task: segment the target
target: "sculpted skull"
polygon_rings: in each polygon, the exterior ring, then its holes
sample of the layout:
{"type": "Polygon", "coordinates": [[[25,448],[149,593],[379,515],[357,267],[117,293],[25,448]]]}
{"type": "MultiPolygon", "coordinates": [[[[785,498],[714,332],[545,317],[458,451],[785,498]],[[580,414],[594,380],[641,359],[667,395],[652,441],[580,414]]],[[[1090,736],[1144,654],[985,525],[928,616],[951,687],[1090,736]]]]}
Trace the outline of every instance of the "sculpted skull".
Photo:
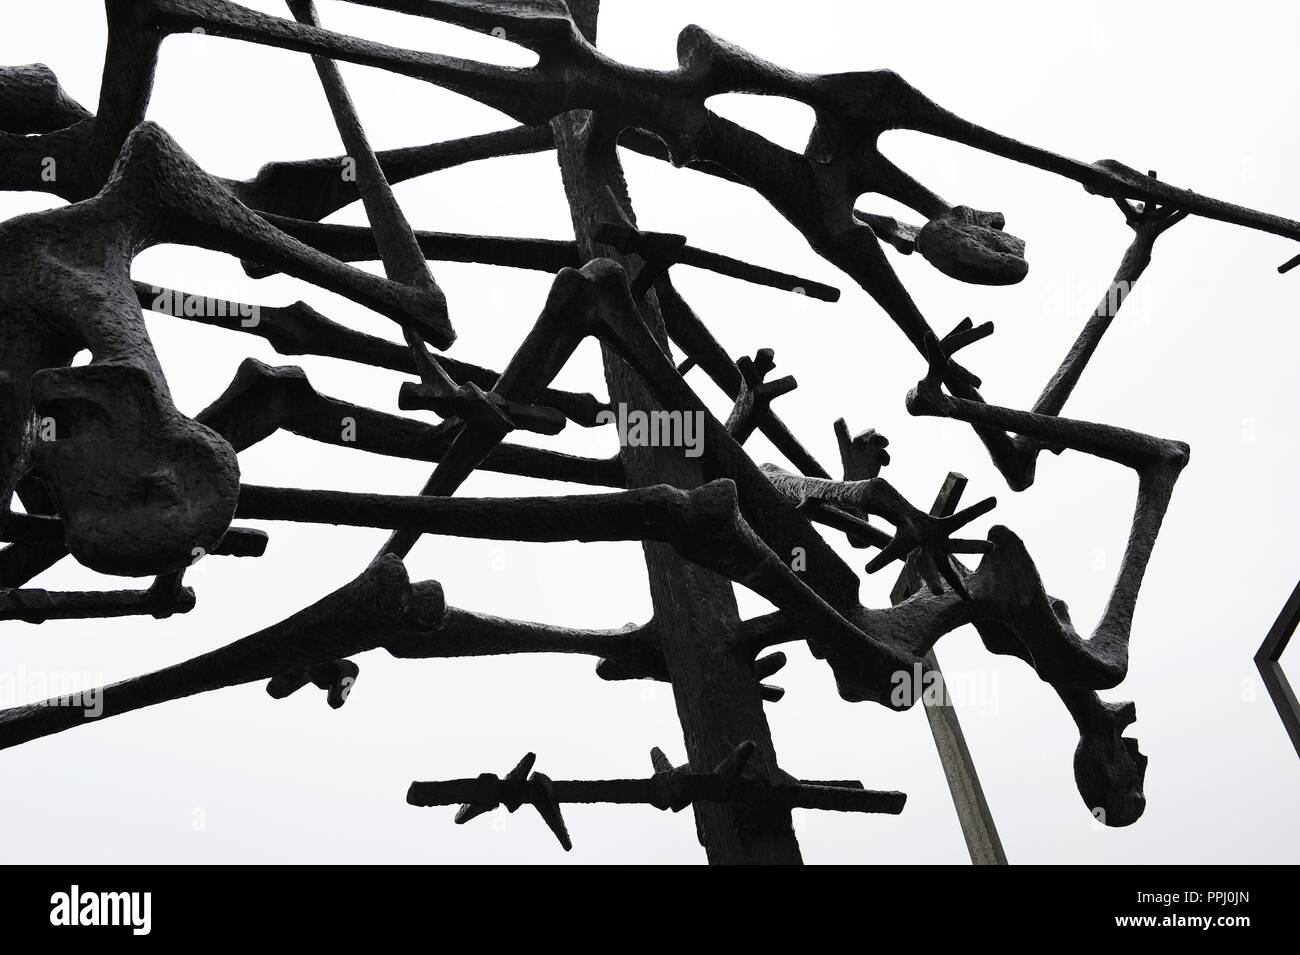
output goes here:
{"type": "Polygon", "coordinates": [[[1081,726],[1081,737],[1074,755],[1074,769],[1077,787],[1086,804],[1100,821],[1111,828],[1131,825],[1141,817],[1145,808],[1144,781],[1148,758],[1140,752],[1137,740],[1123,735],[1123,730],[1135,720],[1135,708],[1133,702],[1115,703],[1102,702],[1093,719],[1081,726]]]}
{"type": "Polygon", "coordinates": [[[156,183],[158,162],[144,149],[133,164],[122,163],[109,186],[92,200],[14,218],[0,225],[0,381],[0,480],[7,494],[29,470],[45,483],[63,525],[66,547],[79,562],[95,571],[122,576],[147,576],[179,570],[219,543],[234,516],[240,476],[235,453],[225,439],[177,411],[150,339],[130,277],[132,256],[155,241],[161,217],[140,180],[156,183]],[[83,348],[93,356],[89,365],[69,368],[74,355],[83,348]]]}
{"type": "Polygon", "coordinates": [[[44,369],[30,380],[36,416],[50,426],[38,429],[34,452],[34,465],[50,486],[65,526],[65,540],[74,558],[89,568],[109,574],[143,576],[183,568],[219,543],[235,513],[240,477],[235,453],[227,442],[210,429],[179,413],[158,380],[143,368],[108,361],[83,367],[44,369]]]}
{"type": "Polygon", "coordinates": [[[940,271],[960,281],[985,285],[1006,285],[1019,283],[1027,274],[1028,265],[1024,257],[1025,247],[1024,241],[1003,231],[1005,220],[1001,213],[980,211],[964,206],[957,206],[927,223],[918,234],[917,246],[922,255],[940,271]]]}
{"type": "Polygon", "coordinates": [[[131,263],[143,250],[168,241],[194,245],[261,261],[364,303],[445,348],[455,339],[440,290],[417,290],[354,269],[288,237],[241,204],[223,185],[199,168],[159,126],[145,121],[130,132],[105,187],[89,200],[0,222],[0,505],[4,505],[31,464],[48,486],[63,522],[67,547],[80,563],[109,575],[144,576],[179,570],[219,543],[233,518],[238,498],[239,468],[229,442],[176,409],[146,328],[131,277],[131,263]],[[93,355],[89,366],[68,367],[82,348],[93,355]]]}

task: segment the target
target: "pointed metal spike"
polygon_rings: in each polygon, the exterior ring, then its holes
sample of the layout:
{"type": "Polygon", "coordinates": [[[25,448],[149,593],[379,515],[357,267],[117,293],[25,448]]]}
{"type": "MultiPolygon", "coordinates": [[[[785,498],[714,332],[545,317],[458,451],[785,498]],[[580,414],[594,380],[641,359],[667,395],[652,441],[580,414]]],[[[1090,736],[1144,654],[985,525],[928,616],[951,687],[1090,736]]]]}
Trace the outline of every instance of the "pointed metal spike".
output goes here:
{"type": "Polygon", "coordinates": [[[492,807],[469,804],[462,804],[456,813],[454,819],[455,824],[462,825],[479,816],[491,811],[492,807]]]}
{"type": "Polygon", "coordinates": [[[966,347],[992,335],[995,329],[994,323],[990,321],[968,329],[956,328],[947,336],[942,341],[946,354],[950,357],[966,347]]]}
{"type": "Polygon", "coordinates": [[[543,773],[533,773],[529,780],[534,784],[533,805],[556,837],[566,852],[572,850],[572,843],[558,803],[555,797],[552,780],[543,773]]]}
{"type": "MultiPolygon", "coordinates": [[[[503,778],[503,782],[510,783],[521,782],[527,779],[536,761],[536,753],[528,752],[512,770],[503,778]]],[[[513,814],[525,799],[503,792],[503,803],[509,812],[513,814]]]]}
{"type": "Polygon", "coordinates": [[[798,384],[795,376],[787,376],[768,382],[764,382],[755,389],[770,400],[777,398],[796,390],[798,384]]]}
{"type": "Polygon", "coordinates": [[[848,427],[845,419],[841,417],[835,420],[833,427],[840,453],[842,464],[846,471],[849,467],[851,446],[852,442],[848,427]]]}
{"type": "Polygon", "coordinates": [[[656,773],[672,771],[673,765],[664,752],[658,747],[653,747],[650,751],[650,757],[653,768],[656,773]]]}
{"type": "Polygon", "coordinates": [[[735,748],[731,754],[727,757],[715,768],[714,772],[728,783],[735,782],[740,776],[756,749],[756,744],[753,740],[743,742],[735,748]]]}
{"type": "MultiPolygon", "coordinates": [[[[499,804],[483,804],[465,803],[459,807],[454,818],[456,824],[461,825],[498,807],[499,804]]],[[[488,773],[483,773],[477,778],[483,783],[499,782],[498,776],[488,773]]]]}
{"type": "Polygon", "coordinates": [[[532,752],[528,752],[512,770],[504,777],[506,780],[513,781],[526,779],[534,766],[536,759],[536,754],[532,752]]]}
{"type": "Polygon", "coordinates": [[[868,574],[873,574],[894,561],[906,558],[908,549],[903,543],[896,540],[888,545],[867,564],[865,569],[868,574]]]}
{"type": "Polygon", "coordinates": [[[988,497],[968,507],[945,519],[947,532],[952,533],[962,528],[995,508],[997,503],[996,497],[988,497]]]}
{"type": "Polygon", "coordinates": [[[970,329],[973,327],[973,321],[968,315],[958,323],[953,328],[944,338],[944,340],[950,339],[954,336],[970,329]]]}

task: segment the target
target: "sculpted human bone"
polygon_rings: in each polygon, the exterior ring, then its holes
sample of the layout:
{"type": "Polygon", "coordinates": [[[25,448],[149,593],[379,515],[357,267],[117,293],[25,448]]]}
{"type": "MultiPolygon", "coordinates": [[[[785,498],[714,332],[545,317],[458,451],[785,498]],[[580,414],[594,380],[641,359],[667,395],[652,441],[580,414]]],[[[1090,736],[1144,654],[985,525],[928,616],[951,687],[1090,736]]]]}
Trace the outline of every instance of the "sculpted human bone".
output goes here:
{"type": "Polygon", "coordinates": [[[46,483],[63,518],[68,548],[79,563],[108,574],[143,576],[178,570],[217,546],[229,526],[238,499],[239,469],[235,453],[222,437],[177,410],[146,329],[130,271],[132,258],[151,246],[172,240],[276,260],[288,270],[349,295],[399,321],[411,322],[431,341],[444,348],[453,339],[443,302],[346,266],[279,233],[248,210],[195,165],[158,126],[146,122],[131,135],[107,185],[97,196],[62,208],[21,216],[0,225],[0,343],[3,347],[5,399],[0,437],[0,466],[6,502],[29,463],[46,483]],[[89,365],[70,368],[74,356],[84,348],[93,356],[89,365]]]}
{"type": "MultiPolygon", "coordinates": [[[[1058,693],[1080,732],[1073,770],[1086,806],[1106,825],[1129,825],[1143,813],[1146,758],[1123,731],[1135,718],[1134,704],[1102,702],[1094,691],[1124,679],[1136,597],[1187,446],[1059,414],[1159,236],[1189,212],[1299,239],[1300,224],[1193,194],[1113,162],[1083,164],[976,126],[944,110],[889,70],[819,75],[784,70],[694,26],[681,31],[674,71],[623,66],[594,48],[594,0],[350,0],[499,34],[538,53],[535,67],[505,67],[385,46],[321,29],[311,0],[289,0],[298,24],[219,0],[107,0],[109,47],[96,115],[76,104],[46,67],[0,68],[0,189],[46,190],[76,204],[0,224],[0,476],[6,505],[17,492],[28,514],[2,514],[0,616],[30,621],[192,605],[180,575],[196,552],[232,549],[231,516],[388,528],[396,533],[354,584],[260,635],[111,689],[108,714],[259,678],[277,698],[312,681],[341,706],[358,668],[347,657],[378,645],[403,658],[555,651],[602,655],[601,677],[667,679],[685,708],[710,707],[708,720],[682,723],[695,772],[714,764],[699,757],[739,724],[768,733],[760,705],[781,693],[760,683],[785,657],[758,655],[772,644],[800,639],[830,665],[842,697],[907,708],[890,695],[898,670],[920,667],[942,635],[971,623],[990,652],[1018,656],[1058,693]],[[1137,470],[1140,484],[1130,539],[1110,601],[1091,637],[1078,634],[1064,602],[1048,594],[1022,541],[1004,526],[975,541],[950,536],[987,505],[941,515],[917,510],[879,473],[890,461],[884,436],[836,426],[845,480],[833,480],[771,410],[794,379],[766,382],[772,351],[736,362],[675,291],[666,269],[679,262],[833,301],[835,290],[687,246],[685,236],[638,231],[614,150],[617,143],[742,184],[766,198],[818,252],[868,292],[930,362],[930,372],[908,399],[909,411],[973,425],[1013,490],[1030,486],[1040,451],[1079,450],[1137,470]],[[1025,277],[1024,242],[1004,232],[1002,215],[946,202],[879,152],[878,137],[895,128],[916,130],[1065,176],[1119,203],[1136,235],[1107,293],[1030,412],[986,403],[954,353],[993,331],[966,318],[940,341],[886,260],[882,242],[966,283],[1008,285],[1025,277]],[[246,362],[228,390],[194,420],[176,409],[139,312],[171,310],[129,277],[132,257],[160,242],[183,242],[240,256],[251,278],[283,272],[355,299],[401,324],[408,348],[341,327],[304,304],[268,309],[256,330],[225,321],[244,307],[185,317],[263,336],[281,353],[324,355],[421,376],[404,384],[398,407],[439,412],[436,426],[317,394],[302,371],[246,362]],[[270,164],[251,183],[221,181],[201,171],[145,116],[163,38],[188,31],[313,54],[357,182],[337,176],[338,159],[270,164]],[[433,585],[410,585],[399,559],[426,533],[508,540],[638,540],[671,545],[647,547],[655,618],[622,631],[577,631],[445,610],[433,585]],[[576,242],[414,232],[388,184],[461,162],[556,148],[574,216],[576,242]],[[606,404],[549,387],[587,337],[602,344],[612,402],[699,416],[706,431],[700,470],[675,471],[669,458],[578,458],[503,441],[516,426],[552,434],[565,419],[592,427],[606,404]],[[424,340],[444,349],[455,337],[424,259],[444,258],[557,272],[544,312],[501,374],[427,354],[424,340]],[[533,126],[377,155],[369,148],[334,59],[383,68],[446,87],[533,126]],[[403,497],[240,485],[235,453],[281,429],[366,451],[439,462],[420,496],[403,497]],[[812,107],[817,119],[806,151],[790,152],[708,110],[708,98],[733,91],[788,97],[812,107]],[[868,571],[898,559],[930,586],[883,610],[861,605],[858,576],[811,523],[843,530],[855,546],[880,548],[868,571]],[[19,588],[67,552],[111,574],[161,575],[148,592],[57,594],[19,588]],[[619,493],[546,498],[452,499],[477,468],[619,488],[619,493]],[[696,364],[735,402],[724,425],[683,377],[696,364]],[[765,618],[739,620],[727,581],[740,582],[781,609],[765,618]],[[917,227],[855,208],[871,193],[902,202],[925,222],[917,227]],[[741,446],[760,430],[800,473],[755,464],[741,446]],[[370,229],[314,222],[360,197],[370,229]],[[343,265],[379,256],[391,282],[343,265]],[[336,437],[340,414],[361,426],[358,440],[336,437]],[[953,555],[985,554],[973,571],[953,555]]],[[[51,707],[0,710],[0,747],[78,725],[51,707]]],[[[733,748],[776,772],[770,738],[733,748]]],[[[528,797],[559,812],[550,779],[533,774],[528,797]]],[[[660,753],[655,776],[674,771],[660,753]]],[[[779,813],[761,825],[790,828],[779,813]]]]}

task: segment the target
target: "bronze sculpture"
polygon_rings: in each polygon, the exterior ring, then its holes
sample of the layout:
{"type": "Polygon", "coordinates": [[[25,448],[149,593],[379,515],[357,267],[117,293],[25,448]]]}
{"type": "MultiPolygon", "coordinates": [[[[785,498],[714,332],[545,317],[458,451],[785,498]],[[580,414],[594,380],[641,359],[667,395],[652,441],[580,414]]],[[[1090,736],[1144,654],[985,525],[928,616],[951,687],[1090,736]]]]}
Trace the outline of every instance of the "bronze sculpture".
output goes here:
{"type": "MultiPolygon", "coordinates": [[[[1164,229],[1193,213],[1300,239],[1300,224],[1200,197],[1112,163],[1083,164],[1015,142],[952,116],[889,72],[808,77],[764,63],[694,27],[682,32],[677,72],[624,68],[594,50],[595,3],[532,2],[378,2],[362,4],[435,17],[515,41],[539,54],[538,67],[513,70],[394,49],[321,31],[309,4],[291,3],[298,24],[217,2],[110,2],[109,69],[96,116],[71,103],[48,73],[25,67],[1,85],[6,186],[41,189],[41,160],[53,156],[61,172],[50,186],[76,205],[6,226],[8,302],[30,302],[38,284],[62,321],[46,344],[33,339],[34,322],[6,321],[6,392],[6,492],[21,496],[29,514],[9,516],[3,531],[14,544],[0,558],[12,618],[188,610],[180,577],[190,555],[237,548],[230,519],[323,521],[390,528],[394,538],[356,583],[295,618],[167,672],[107,688],[106,715],[235,682],[268,678],[274,696],[314,682],[340,704],[357,672],[344,658],[379,645],[400,656],[564,650],[597,654],[603,677],[669,679],[677,696],[690,762],[684,771],[656,758],[657,783],[595,790],[601,797],[695,808],[704,844],[715,861],[797,861],[787,810],[799,804],[898,812],[902,799],[841,784],[800,783],[779,771],[761,706],[780,692],[761,683],[782,661],[764,649],[802,639],[831,666],[843,698],[891,704],[891,674],[919,663],[943,633],[973,622],[989,650],[1022,658],[1059,692],[1081,730],[1075,773],[1087,806],[1115,826],[1141,814],[1144,758],[1123,731],[1134,719],[1133,704],[1104,704],[1095,693],[1124,679],[1133,604],[1176,478],[1188,459],[1187,445],[1060,416],[1067,397],[1164,229]],[[1039,451],[1080,450],[1135,469],[1140,480],[1130,545],[1106,610],[1091,639],[1082,639],[1012,531],[996,527],[985,542],[952,538],[989,504],[940,518],[914,507],[878,473],[888,460],[878,436],[841,434],[844,480],[833,480],[784,427],[770,405],[792,382],[767,382],[771,353],[734,362],[672,286],[667,269],[686,260],[684,239],[638,232],[623,186],[615,142],[744,183],[766,197],[819,252],[870,292],[926,359],[908,410],[971,423],[1014,490],[1030,486],[1039,451]],[[253,331],[292,353],[336,353],[420,376],[404,387],[403,407],[435,409],[445,420],[437,427],[354,408],[371,449],[439,462],[420,499],[236,487],[233,454],[281,427],[325,438],[344,404],[316,393],[300,372],[248,363],[228,391],[192,423],[169,412],[164,381],[137,330],[114,352],[152,290],[126,287],[129,252],[147,241],[185,241],[236,251],[255,270],[291,270],[384,312],[404,327],[405,348],[337,327],[305,307],[266,315],[253,331]],[[937,337],[884,258],[882,241],[963,281],[1005,285],[1025,276],[1023,243],[1004,232],[1001,215],[947,204],[875,150],[883,129],[914,128],[1067,176],[1118,203],[1135,236],[1111,287],[1031,412],[986,405],[955,353],[993,330],[966,322],[937,337]],[[193,166],[161,130],[142,122],[157,47],[167,33],[194,30],[312,53],[358,176],[350,188],[323,163],[270,167],[252,183],[218,182],[193,166]],[[431,585],[409,585],[397,561],[422,532],[526,540],[644,539],[656,618],[643,628],[600,634],[510,623],[444,607],[431,585]],[[578,237],[573,245],[412,233],[385,182],[472,159],[555,147],[578,237]],[[461,91],[529,126],[403,157],[371,154],[330,57],[386,67],[461,91]],[[536,326],[500,375],[431,355],[455,337],[425,257],[520,263],[559,273],[536,326]],[[515,427],[552,434],[568,422],[593,427],[606,403],[549,388],[555,374],[587,335],[603,344],[611,404],[704,416],[703,458],[627,446],[617,460],[573,459],[502,441],[515,427]],[[817,111],[817,127],[804,155],[786,151],[707,111],[703,100],[720,91],[754,91],[800,99],[817,111]],[[879,550],[867,570],[906,559],[929,587],[885,611],[860,606],[857,575],[824,543],[814,522],[879,550]],[[66,551],[90,567],[158,578],[142,595],[23,595],[22,585],[66,551]],[[491,501],[450,497],[478,466],[629,490],[599,495],[491,501]],[[112,307],[76,321],[39,256],[85,244],[114,248],[110,270],[74,262],[73,276],[112,291],[112,307]],[[712,417],[667,355],[670,339],[736,402],[726,423],[712,417]],[[922,227],[853,211],[864,192],[896,198],[926,220],[922,227]],[[769,436],[798,472],[753,464],[741,446],[756,429],[769,436]],[[103,426],[113,452],[101,473],[63,463],[103,426]],[[729,586],[747,585],[781,609],[766,619],[740,621],[729,586]],[[314,220],[361,195],[372,229],[319,226],[314,220]],[[93,217],[129,189],[141,233],[93,217]],[[104,413],[103,391],[136,399],[127,421],[104,413]],[[346,268],[344,260],[380,257],[388,282],[346,268]],[[80,346],[94,353],[87,370],[60,371],[80,346]],[[338,638],[320,642],[313,612],[334,620],[338,638]],[[971,571],[954,554],[985,554],[971,571]]],[[[411,801],[461,800],[474,809],[531,802],[560,834],[559,803],[591,793],[547,780],[527,766],[498,783],[412,787],[411,801]]],[[[75,713],[16,709],[0,715],[0,742],[10,745],[73,725],[75,713]]],[[[731,274],[808,290],[767,270],[732,268],[731,274]]]]}

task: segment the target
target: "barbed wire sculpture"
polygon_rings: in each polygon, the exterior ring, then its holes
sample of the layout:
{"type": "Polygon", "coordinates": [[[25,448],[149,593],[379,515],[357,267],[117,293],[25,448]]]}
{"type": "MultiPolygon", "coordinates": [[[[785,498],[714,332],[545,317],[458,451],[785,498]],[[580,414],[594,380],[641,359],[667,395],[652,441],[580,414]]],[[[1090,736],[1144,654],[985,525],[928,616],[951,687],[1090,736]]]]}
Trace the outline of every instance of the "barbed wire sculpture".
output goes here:
{"type": "MultiPolygon", "coordinates": [[[[691,806],[710,862],[798,863],[791,808],[900,813],[905,797],[845,780],[799,780],[779,768],[763,707],[784,692],[764,682],[786,663],[778,645],[802,641],[831,668],[841,697],[906,710],[895,675],[921,667],[942,635],[972,623],[989,652],[1019,657],[1057,692],[1081,733],[1073,768],[1084,803],[1107,826],[1128,826],[1143,813],[1146,758],[1124,731],[1135,719],[1134,703],[1104,703],[1097,694],[1124,681],[1139,589],[1188,445],[1061,415],[1067,400],[1165,230],[1192,214],[1300,240],[1300,223],[1202,196],[1109,160],[1083,164],[955,117],[888,70],[822,75],[789,72],[691,25],[680,34],[675,71],[620,65],[595,48],[597,0],[348,0],[484,32],[533,51],[536,66],[506,67],[384,45],[323,29],[311,0],[289,0],[290,20],[218,0],[106,0],[108,44],[97,112],[82,108],[43,65],[0,68],[0,188],[50,192],[71,204],[0,223],[0,477],[3,483],[0,619],[23,621],[189,612],[196,602],[183,574],[199,555],[261,556],[267,535],[233,520],[319,523],[388,529],[392,536],[355,580],[277,624],[186,662],[99,689],[103,718],[218,688],[259,681],[278,699],[312,683],[338,708],[360,672],[351,657],[381,647],[400,659],[554,652],[594,655],[601,678],[665,680],[673,689],[688,761],[677,767],[658,749],[646,780],[555,781],[534,770],[532,753],[504,776],[411,784],[412,806],[460,805],[459,823],[496,807],[534,806],[567,850],[563,803],[637,803],[676,811],[691,806]],[[995,502],[920,510],[879,474],[890,459],[883,436],[835,421],[842,477],[834,478],[791,433],[772,406],[796,381],[775,378],[771,349],[735,361],[671,284],[675,264],[835,302],[838,290],[638,229],[616,151],[617,145],[753,188],[886,312],[922,356],[908,411],[971,424],[1013,491],[1030,487],[1041,451],[1087,453],[1135,470],[1139,481],[1129,543],[1102,618],[1086,638],[1046,587],[1019,536],[998,525],[981,541],[956,536],[995,502]],[[938,335],[901,284],[882,247],[919,254],[942,273],[971,284],[1008,285],[1025,278],[1024,242],[1006,232],[1002,215],[949,204],[878,151],[877,137],[889,129],[917,130],[1065,177],[1117,205],[1133,233],[1111,285],[1029,411],[988,404],[956,354],[994,331],[966,320],[938,335]],[[312,55],[347,156],[269,165],[243,183],[209,176],[146,114],[159,50],[169,35],[191,32],[312,55]],[[520,541],[643,541],[654,617],[644,625],[596,632],[502,619],[446,605],[438,582],[411,583],[402,560],[424,534],[520,541]],[[384,413],[317,392],[301,369],[246,360],[225,392],[193,420],[176,410],[142,318],[147,310],[264,337],[280,354],[336,357],[401,373],[400,409],[435,411],[440,424],[384,413]],[[572,242],[414,231],[389,186],[468,162],[554,150],[576,232],[572,242]],[[342,295],[395,321],[404,343],[358,333],[300,303],[268,308],[133,283],[132,258],[161,242],[236,254],[252,277],[282,272],[342,295]],[[536,269],[556,276],[536,323],[500,372],[444,357],[456,333],[429,260],[536,269]],[[372,151],[336,62],[372,66],[447,88],[506,114],[518,128],[419,147],[372,151]],[[427,484],[413,496],[260,487],[241,483],[237,454],[281,430],[346,447],[435,463],[427,484]],[[611,459],[571,456],[506,440],[515,429],[547,435],[613,423],[622,409],[702,421],[699,455],[626,441],[611,459]],[[743,91],[803,102],[817,117],[805,152],[789,151],[707,109],[708,97],[743,91]],[[913,580],[887,609],[862,606],[859,575],[825,541],[823,527],[874,553],[868,574],[902,560],[913,580]],[[489,499],[455,496],[478,469],[609,489],[586,495],[489,499]],[[26,584],[66,556],[101,573],[154,579],[142,591],[48,592],[26,584]],[[553,388],[555,377],[587,337],[600,343],[610,399],[553,388]],[[685,376],[696,366],[735,403],[725,423],[712,416],[685,376]],[[864,195],[895,199],[925,221],[919,226],[854,208],[864,195]],[[758,430],[794,468],[754,464],[742,446],[758,430]],[[732,588],[739,583],[772,602],[775,613],[741,620],[732,588]],[[320,219],[360,198],[370,228],[321,224],[320,219]],[[380,259],[385,279],[348,263],[380,259]]],[[[0,747],[15,746],[86,722],[76,708],[32,704],[0,711],[0,747]]]]}

